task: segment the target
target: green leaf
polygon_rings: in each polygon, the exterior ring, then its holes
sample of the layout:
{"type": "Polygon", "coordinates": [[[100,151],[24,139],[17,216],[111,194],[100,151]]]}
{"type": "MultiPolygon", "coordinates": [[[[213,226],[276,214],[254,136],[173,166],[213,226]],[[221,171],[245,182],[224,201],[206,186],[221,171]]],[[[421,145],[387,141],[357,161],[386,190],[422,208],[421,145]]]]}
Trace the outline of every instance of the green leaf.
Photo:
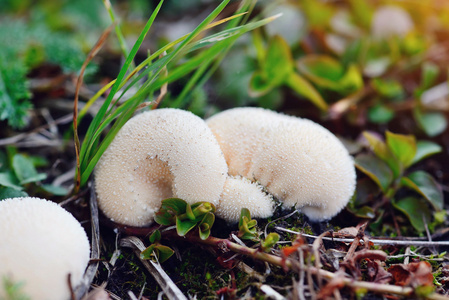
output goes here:
{"type": "Polygon", "coordinates": [[[395,115],[393,110],[387,106],[380,103],[379,103],[369,108],[368,115],[369,120],[374,123],[383,124],[387,123],[393,119],[394,115],[395,115]]]}
{"type": "Polygon", "coordinates": [[[174,253],[174,249],[173,251],[170,247],[158,244],[155,248],[157,254],[157,258],[160,264],[161,263],[162,263],[169,259],[174,253]]]}
{"type": "Polygon", "coordinates": [[[291,72],[287,78],[285,84],[295,91],[295,92],[311,101],[315,105],[322,110],[327,110],[328,106],[327,104],[320,94],[309,82],[296,72],[291,72]]]}
{"type": "Polygon", "coordinates": [[[390,99],[399,99],[403,98],[404,94],[404,91],[402,86],[399,81],[395,80],[387,80],[379,78],[376,78],[371,81],[371,84],[374,90],[378,92],[380,96],[386,97],[390,99]]]}
{"type": "Polygon", "coordinates": [[[443,209],[444,201],[443,194],[441,189],[436,182],[432,176],[426,172],[422,171],[416,171],[401,179],[401,183],[417,192],[427,199],[434,208],[434,209],[439,211],[443,209]]]}
{"type": "Polygon", "coordinates": [[[186,206],[186,214],[188,219],[192,221],[193,221],[197,218],[196,217],[193,212],[192,209],[191,205],[187,203],[186,206]]]}
{"type": "Polygon", "coordinates": [[[195,217],[195,219],[208,213],[215,213],[216,209],[214,205],[212,203],[208,202],[198,202],[192,205],[192,210],[193,214],[195,217]]]}
{"type": "Polygon", "coordinates": [[[203,218],[199,224],[199,235],[202,240],[204,240],[208,238],[211,232],[211,229],[214,223],[215,219],[215,215],[212,213],[209,212],[205,214],[203,218]]]}
{"type": "Polygon", "coordinates": [[[26,197],[29,195],[25,192],[14,188],[8,187],[0,187],[0,200],[9,198],[22,197],[26,197]]]}
{"type": "Polygon", "coordinates": [[[261,70],[255,71],[250,80],[250,94],[254,97],[265,95],[274,88],[282,84],[293,70],[293,58],[289,46],[281,36],[274,36],[269,42],[267,51],[266,51],[264,60],[259,61],[262,63],[261,70]]]}
{"type": "Polygon", "coordinates": [[[194,220],[194,221],[188,219],[184,220],[180,220],[180,218],[178,217],[176,217],[176,226],[177,232],[179,236],[184,236],[197,225],[198,221],[194,220]]]}
{"type": "Polygon", "coordinates": [[[170,248],[161,244],[156,242],[156,243],[151,244],[151,245],[141,252],[140,257],[142,259],[152,259],[157,258],[156,259],[159,263],[163,263],[164,262],[171,257],[174,253],[174,251],[170,248]]]}
{"type": "Polygon", "coordinates": [[[279,234],[275,233],[269,233],[265,239],[266,240],[261,241],[261,247],[262,251],[267,252],[269,252],[274,245],[280,240],[280,238],[279,234]]]}
{"type": "Polygon", "coordinates": [[[238,236],[242,239],[256,240],[258,238],[257,229],[257,221],[252,219],[251,220],[250,211],[246,208],[242,208],[240,217],[239,222],[239,231],[238,236]]]}
{"type": "Polygon", "coordinates": [[[388,147],[395,157],[406,167],[410,166],[416,154],[417,150],[416,140],[413,135],[407,135],[397,134],[387,131],[386,134],[386,140],[388,147]]]}
{"type": "Polygon", "coordinates": [[[430,223],[431,213],[426,203],[420,199],[412,197],[406,197],[397,202],[393,202],[394,207],[404,213],[410,221],[411,225],[419,232],[423,232],[425,229],[425,221],[428,225],[430,223]]]}
{"type": "Polygon", "coordinates": [[[49,184],[43,184],[42,183],[41,188],[47,192],[52,194],[56,196],[64,196],[68,194],[69,192],[69,190],[61,186],[57,186],[49,184]]]}
{"type": "Polygon", "coordinates": [[[372,207],[366,206],[364,206],[360,208],[348,208],[352,214],[359,218],[370,219],[376,218],[374,217],[376,216],[375,212],[372,207]]]}
{"type": "Polygon", "coordinates": [[[23,188],[24,187],[20,186],[18,181],[16,177],[11,171],[6,171],[8,172],[1,172],[0,175],[0,185],[18,190],[22,190],[23,188]]]}
{"type": "Polygon", "coordinates": [[[151,244],[150,246],[143,250],[140,254],[140,258],[143,259],[151,259],[153,254],[154,254],[154,249],[155,251],[156,244],[151,244]]]}
{"type": "Polygon", "coordinates": [[[151,243],[153,243],[157,242],[161,240],[161,232],[159,230],[155,230],[150,236],[149,239],[151,243]]]}
{"type": "Polygon", "coordinates": [[[339,93],[348,94],[352,93],[360,89],[363,85],[362,75],[356,65],[352,64],[345,70],[344,66],[337,60],[329,56],[312,54],[303,57],[297,62],[298,69],[303,75],[318,86],[327,89],[339,92],[339,93]]]}
{"type": "Polygon", "coordinates": [[[392,156],[385,142],[383,141],[375,135],[367,131],[363,131],[363,136],[365,137],[369,144],[373,152],[381,159],[386,162],[391,159],[392,156]]]}
{"type": "Polygon", "coordinates": [[[169,198],[162,200],[161,210],[162,209],[173,212],[175,215],[179,215],[185,213],[187,208],[187,203],[185,200],[178,198],[169,198]]]}
{"type": "Polygon", "coordinates": [[[175,223],[175,216],[177,216],[186,213],[187,202],[181,199],[177,198],[168,198],[161,201],[161,207],[155,216],[155,220],[158,224],[167,226],[171,225],[175,223]]]}
{"type": "Polygon", "coordinates": [[[242,207],[240,216],[239,221],[239,229],[242,226],[245,221],[244,217],[245,218],[247,219],[245,220],[251,220],[251,217],[249,209],[245,208],[243,208],[242,207]]]}
{"type": "Polygon", "coordinates": [[[355,165],[357,168],[368,176],[381,188],[383,192],[386,192],[389,187],[393,181],[393,174],[391,170],[387,164],[383,161],[377,157],[367,154],[359,154],[355,159],[355,165]]]}
{"type": "Polygon", "coordinates": [[[430,156],[441,152],[443,148],[439,145],[430,141],[429,141],[422,140],[417,142],[417,150],[414,158],[413,159],[412,164],[414,164],[430,156]]]}
{"type": "Polygon", "coordinates": [[[421,84],[420,86],[423,90],[428,89],[433,86],[438,76],[439,72],[439,67],[435,64],[431,62],[424,62],[422,66],[421,80],[421,84]]]}
{"type": "Polygon", "coordinates": [[[251,77],[249,84],[249,92],[250,96],[255,97],[259,97],[264,95],[271,91],[274,88],[276,88],[276,86],[272,84],[272,83],[268,81],[265,75],[262,71],[255,71],[251,77]]]}
{"type": "Polygon", "coordinates": [[[424,131],[428,136],[433,137],[438,135],[442,133],[446,130],[448,124],[446,118],[444,114],[439,112],[423,112],[419,109],[414,109],[414,116],[419,125],[424,131]]]}
{"type": "Polygon", "coordinates": [[[270,39],[263,69],[267,77],[268,82],[269,82],[273,85],[278,85],[282,83],[288,75],[292,72],[294,67],[293,62],[291,51],[286,41],[281,37],[281,36],[277,35],[270,39]]]}
{"type": "Polygon", "coordinates": [[[43,173],[38,174],[34,166],[32,161],[23,155],[21,154],[17,154],[13,156],[13,161],[12,165],[15,173],[21,185],[27,183],[40,181],[46,179],[47,175],[43,173]]]}

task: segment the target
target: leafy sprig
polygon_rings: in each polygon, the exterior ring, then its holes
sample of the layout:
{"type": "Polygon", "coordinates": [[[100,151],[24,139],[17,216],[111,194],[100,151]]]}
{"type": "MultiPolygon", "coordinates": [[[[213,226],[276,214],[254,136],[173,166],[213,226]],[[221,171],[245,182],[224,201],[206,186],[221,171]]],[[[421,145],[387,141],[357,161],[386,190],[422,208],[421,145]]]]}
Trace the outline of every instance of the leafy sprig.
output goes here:
{"type": "MultiPolygon", "coordinates": [[[[403,212],[409,219],[414,228],[420,232],[424,231],[425,225],[430,219],[431,213],[427,206],[426,201],[437,212],[441,211],[444,203],[442,191],[433,176],[426,172],[421,170],[410,172],[408,170],[411,166],[432,155],[439,153],[443,150],[439,145],[429,141],[417,141],[413,135],[407,135],[397,134],[387,131],[385,141],[370,132],[364,132],[364,136],[368,142],[373,152],[372,154],[360,154],[355,158],[356,167],[374,181],[383,193],[384,198],[392,203],[394,207],[403,212]],[[406,188],[417,193],[420,197],[413,196],[397,199],[397,193],[401,188],[406,188]]],[[[364,211],[371,211],[370,215],[374,215],[374,212],[364,207],[364,211]]]]}

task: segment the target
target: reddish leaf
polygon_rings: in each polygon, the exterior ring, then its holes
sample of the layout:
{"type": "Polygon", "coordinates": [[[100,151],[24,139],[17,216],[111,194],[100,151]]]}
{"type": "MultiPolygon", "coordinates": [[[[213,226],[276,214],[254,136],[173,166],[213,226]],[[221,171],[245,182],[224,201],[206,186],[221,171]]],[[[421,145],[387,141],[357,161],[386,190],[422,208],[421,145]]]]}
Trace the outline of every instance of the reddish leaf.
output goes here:
{"type": "Polygon", "coordinates": [[[375,261],[367,259],[367,275],[369,280],[376,283],[383,284],[389,283],[392,279],[392,275],[384,269],[381,265],[379,261],[375,261]]]}
{"type": "Polygon", "coordinates": [[[432,268],[429,262],[423,261],[419,261],[421,262],[411,263],[407,265],[400,264],[391,266],[388,270],[392,275],[396,285],[417,287],[418,286],[433,286],[433,281],[432,268]]]}

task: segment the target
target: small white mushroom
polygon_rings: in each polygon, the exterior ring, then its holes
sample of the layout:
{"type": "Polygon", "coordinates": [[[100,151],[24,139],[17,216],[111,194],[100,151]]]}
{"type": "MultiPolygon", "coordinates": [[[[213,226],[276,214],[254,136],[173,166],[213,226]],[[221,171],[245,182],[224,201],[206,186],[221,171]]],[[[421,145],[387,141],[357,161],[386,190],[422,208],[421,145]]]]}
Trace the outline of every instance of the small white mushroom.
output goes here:
{"type": "Polygon", "coordinates": [[[216,137],[224,154],[229,167],[229,173],[234,176],[241,175],[266,187],[267,191],[280,200],[287,206],[295,206],[303,211],[311,220],[324,220],[333,217],[347,204],[355,189],[355,170],[352,158],[339,140],[325,128],[309,120],[284,115],[259,108],[237,108],[222,112],[208,119],[207,123],[216,137]]]}
{"type": "Polygon", "coordinates": [[[68,281],[69,273],[73,289],[79,284],[89,261],[90,246],[85,232],[77,220],[68,212],[53,202],[43,199],[26,197],[0,200],[0,299],[8,299],[3,288],[3,282],[5,278],[16,284],[22,284],[21,291],[34,300],[59,300],[70,299],[70,291],[68,281]]]}
{"type": "Polygon", "coordinates": [[[216,215],[230,222],[237,222],[240,217],[241,209],[246,208],[250,210],[252,217],[261,218],[266,218],[272,215],[274,210],[274,202],[272,196],[263,191],[263,187],[259,184],[240,176],[236,177],[229,176],[227,179],[217,208],[216,215]]]}
{"type": "Polygon", "coordinates": [[[374,14],[372,19],[371,30],[374,37],[381,38],[388,38],[394,36],[404,37],[408,33],[413,30],[414,24],[412,19],[409,13],[402,8],[398,6],[389,5],[385,5],[378,8],[374,14]]]}
{"type": "Polygon", "coordinates": [[[101,158],[96,168],[95,175],[95,183],[99,206],[106,216],[118,223],[134,226],[143,226],[152,222],[155,214],[160,208],[161,200],[171,197],[179,197],[191,204],[201,201],[206,201],[216,205],[222,192],[227,175],[227,165],[220,148],[213,134],[202,119],[189,112],[177,109],[158,109],[140,114],[132,118],[123,126],[101,158]]]}

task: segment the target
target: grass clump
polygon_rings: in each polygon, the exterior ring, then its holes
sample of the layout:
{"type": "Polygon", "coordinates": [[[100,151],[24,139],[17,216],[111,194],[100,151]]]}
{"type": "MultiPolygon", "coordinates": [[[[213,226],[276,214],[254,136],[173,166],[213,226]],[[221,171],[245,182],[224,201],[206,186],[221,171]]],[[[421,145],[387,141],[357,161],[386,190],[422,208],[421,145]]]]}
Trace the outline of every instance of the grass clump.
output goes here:
{"type": "MultiPolygon", "coordinates": [[[[2,46],[0,49],[0,120],[6,120],[8,125],[13,128],[18,129],[24,128],[28,123],[27,113],[32,107],[30,100],[32,95],[30,89],[29,80],[26,75],[34,68],[45,63],[54,64],[60,66],[66,73],[77,72],[80,68],[85,58],[85,55],[80,46],[69,36],[52,32],[44,24],[36,25],[27,24],[22,20],[3,19],[0,23],[0,43],[2,46]]],[[[88,73],[92,73],[96,69],[92,66],[88,69],[88,73]]]]}

